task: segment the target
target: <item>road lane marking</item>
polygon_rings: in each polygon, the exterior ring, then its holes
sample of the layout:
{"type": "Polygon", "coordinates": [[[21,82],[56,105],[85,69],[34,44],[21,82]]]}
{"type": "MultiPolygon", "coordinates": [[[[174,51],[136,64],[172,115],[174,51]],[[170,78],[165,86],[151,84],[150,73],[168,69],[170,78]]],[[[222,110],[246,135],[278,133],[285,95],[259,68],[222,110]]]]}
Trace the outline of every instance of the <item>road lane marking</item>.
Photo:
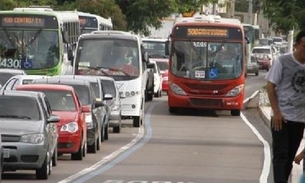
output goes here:
{"type": "Polygon", "coordinates": [[[83,183],[91,179],[97,175],[99,175],[103,173],[117,164],[126,158],[137,150],[141,147],[151,138],[152,134],[152,129],[150,125],[150,119],[151,113],[155,105],[156,105],[162,102],[156,102],[152,104],[151,104],[145,114],[145,119],[143,123],[145,124],[140,127],[139,126],[139,131],[135,138],[129,143],[109,155],[104,157],[104,158],[93,165],[80,171],[58,182],[59,183],[71,183],[69,182],[78,183],[83,183]],[[147,132],[143,140],[142,138],[145,132],[144,127],[145,126],[147,132]],[[105,166],[101,166],[105,164],[105,166]],[[142,140],[139,142],[137,141],[142,140]]]}
{"type": "MultiPolygon", "coordinates": [[[[268,177],[270,172],[271,160],[271,155],[269,143],[265,140],[259,132],[248,120],[242,112],[240,116],[242,119],[249,127],[257,137],[263,144],[264,148],[264,160],[262,172],[260,176],[260,178],[259,183],[268,183],[268,177]]],[[[243,101],[246,103],[253,98],[258,94],[259,94],[259,90],[255,92],[252,95],[243,101]]]]}

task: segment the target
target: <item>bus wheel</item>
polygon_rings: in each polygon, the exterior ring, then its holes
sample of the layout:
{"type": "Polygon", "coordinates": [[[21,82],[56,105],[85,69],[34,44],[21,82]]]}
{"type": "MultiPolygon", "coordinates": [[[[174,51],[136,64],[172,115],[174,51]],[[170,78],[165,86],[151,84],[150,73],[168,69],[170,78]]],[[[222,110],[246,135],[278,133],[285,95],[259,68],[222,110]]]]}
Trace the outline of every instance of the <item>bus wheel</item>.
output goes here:
{"type": "Polygon", "coordinates": [[[234,116],[240,116],[240,110],[231,110],[231,115],[234,116]]]}
{"type": "Polygon", "coordinates": [[[178,112],[179,109],[174,107],[169,107],[169,111],[171,114],[175,113],[179,113],[178,112]]]}
{"type": "Polygon", "coordinates": [[[140,127],[141,121],[141,120],[140,116],[136,116],[134,117],[133,118],[133,127],[140,127]]]}

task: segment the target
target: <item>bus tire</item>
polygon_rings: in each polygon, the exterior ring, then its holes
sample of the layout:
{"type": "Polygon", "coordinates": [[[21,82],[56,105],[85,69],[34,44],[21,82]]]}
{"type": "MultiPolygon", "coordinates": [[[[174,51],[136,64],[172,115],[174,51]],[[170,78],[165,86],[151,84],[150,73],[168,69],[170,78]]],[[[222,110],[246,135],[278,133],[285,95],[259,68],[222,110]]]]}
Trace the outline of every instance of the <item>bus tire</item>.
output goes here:
{"type": "Polygon", "coordinates": [[[141,123],[141,120],[140,116],[136,116],[134,117],[133,118],[133,127],[140,127],[141,123]]]}
{"type": "Polygon", "coordinates": [[[169,109],[168,109],[171,114],[178,113],[179,109],[174,107],[169,107],[169,109]]]}
{"type": "Polygon", "coordinates": [[[240,116],[241,111],[239,110],[231,110],[231,115],[234,116],[240,116]]]}

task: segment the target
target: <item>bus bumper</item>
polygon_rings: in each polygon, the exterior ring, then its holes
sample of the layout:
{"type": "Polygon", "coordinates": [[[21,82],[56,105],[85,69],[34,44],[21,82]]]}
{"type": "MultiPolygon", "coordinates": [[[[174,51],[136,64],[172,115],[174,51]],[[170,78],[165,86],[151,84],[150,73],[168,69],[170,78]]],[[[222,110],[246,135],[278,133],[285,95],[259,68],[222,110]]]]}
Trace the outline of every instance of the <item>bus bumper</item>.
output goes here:
{"type": "Polygon", "coordinates": [[[121,99],[121,105],[122,109],[121,114],[122,119],[130,119],[135,116],[141,116],[141,108],[143,107],[142,104],[142,99],[139,97],[128,97],[121,99]]]}
{"type": "Polygon", "coordinates": [[[168,96],[168,107],[179,108],[187,108],[202,109],[223,110],[236,110],[234,109],[241,110],[243,107],[243,94],[240,94],[234,97],[213,96],[193,96],[187,95],[189,96],[184,96],[176,95],[172,93],[171,92],[168,96]]]}

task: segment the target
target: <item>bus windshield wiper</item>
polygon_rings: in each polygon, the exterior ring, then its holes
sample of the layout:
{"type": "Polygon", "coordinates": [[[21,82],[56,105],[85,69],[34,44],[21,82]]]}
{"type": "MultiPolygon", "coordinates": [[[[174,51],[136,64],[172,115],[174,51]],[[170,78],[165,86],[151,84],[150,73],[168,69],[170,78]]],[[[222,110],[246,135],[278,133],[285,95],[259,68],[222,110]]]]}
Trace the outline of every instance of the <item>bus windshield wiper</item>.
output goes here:
{"type": "Polygon", "coordinates": [[[216,53],[218,53],[222,48],[227,41],[228,40],[223,40],[221,44],[216,48],[215,52],[214,52],[210,55],[216,55],[216,53]]]}
{"type": "Polygon", "coordinates": [[[85,66],[79,65],[79,67],[81,67],[95,70],[100,70],[104,75],[109,76],[109,74],[103,70],[102,71],[102,67],[95,67],[85,66]]]}
{"type": "Polygon", "coordinates": [[[35,34],[33,38],[32,36],[32,38],[26,45],[26,46],[30,46],[36,39],[42,31],[42,28],[40,28],[35,34]]]}
{"type": "Polygon", "coordinates": [[[0,115],[0,117],[5,118],[11,118],[24,119],[32,119],[30,117],[21,115],[0,115]]]}
{"type": "Polygon", "coordinates": [[[10,35],[5,27],[3,27],[3,29],[7,38],[12,46],[15,47],[15,44],[10,35]]]}

